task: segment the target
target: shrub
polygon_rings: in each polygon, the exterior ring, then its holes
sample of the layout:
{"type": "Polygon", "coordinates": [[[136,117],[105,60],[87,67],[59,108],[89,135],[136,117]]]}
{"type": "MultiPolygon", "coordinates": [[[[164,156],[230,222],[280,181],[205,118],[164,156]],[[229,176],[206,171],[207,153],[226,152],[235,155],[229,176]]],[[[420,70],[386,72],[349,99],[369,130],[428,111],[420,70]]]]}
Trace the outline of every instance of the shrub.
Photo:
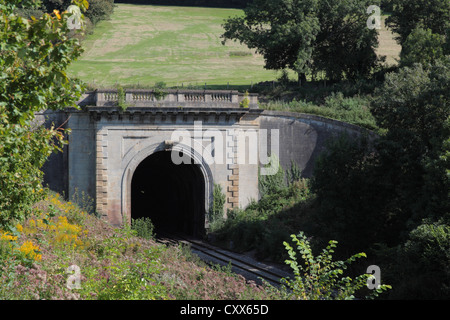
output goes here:
{"type": "Polygon", "coordinates": [[[114,0],[89,0],[89,7],[85,14],[87,18],[91,19],[90,20],[94,25],[98,23],[99,21],[108,19],[113,12],[114,8],[114,0]]]}
{"type": "Polygon", "coordinates": [[[117,106],[119,107],[122,112],[125,112],[128,107],[128,105],[126,102],[126,93],[123,87],[119,86],[117,88],[117,95],[118,99],[117,102],[117,106]]]}
{"type": "Polygon", "coordinates": [[[42,260],[42,255],[39,247],[30,240],[25,241],[19,245],[18,240],[20,233],[15,230],[13,234],[9,232],[2,232],[0,229],[0,267],[6,262],[11,259],[17,259],[17,263],[18,262],[26,266],[31,266],[35,262],[42,260]]]}
{"type": "Polygon", "coordinates": [[[448,266],[450,265],[450,226],[439,224],[422,224],[410,233],[409,239],[402,245],[398,247],[396,263],[395,272],[391,275],[396,284],[396,291],[392,293],[393,298],[424,299],[442,299],[446,300],[450,299],[450,271],[448,266]]]}
{"type": "MultiPolygon", "coordinates": [[[[316,257],[313,255],[311,247],[307,238],[302,231],[297,235],[291,235],[292,240],[296,245],[297,251],[286,242],[283,243],[290,257],[286,262],[294,271],[295,279],[282,279],[292,291],[291,296],[296,299],[309,300],[346,300],[355,298],[354,294],[366,285],[370,275],[366,274],[360,275],[353,279],[348,276],[343,276],[344,272],[351,263],[362,257],[366,257],[366,253],[359,253],[352,256],[344,261],[332,261],[332,255],[336,247],[337,241],[329,240],[329,245],[316,257]],[[297,253],[299,253],[304,262],[304,266],[300,265],[297,259],[297,253]]],[[[384,291],[392,287],[388,285],[381,285],[366,298],[372,298],[377,296],[384,291]]]]}
{"type": "Polygon", "coordinates": [[[226,197],[222,190],[222,187],[218,184],[214,184],[213,195],[213,202],[209,212],[210,230],[213,232],[219,228],[223,224],[224,220],[224,206],[226,201],[226,197]]]}
{"type": "Polygon", "coordinates": [[[276,167],[277,171],[273,174],[263,175],[259,172],[259,189],[261,197],[263,197],[266,195],[275,193],[279,191],[286,186],[285,174],[284,170],[281,166],[278,158],[276,155],[272,154],[269,159],[269,163],[265,165],[265,169],[269,171],[276,167]]]}
{"type": "Polygon", "coordinates": [[[292,228],[298,230],[298,222],[306,210],[307,206],[303,206],[312,196],[309,191],[308,180],[303,179],[287,186],[282,187],[278,191],[267,194],[258,201],[252,201],[245,210],[238,209],[228,212],[228,218],[221,226],[214,231],[216,241],[237,251],[243,252],[251,250],[255,250],[258,257],[263,259],[266,258],[278,261],[284,260],[284,253],[279,246],[284,240],[288,240],[292,228]]]}
{"type": "Polygon", "coordinates": [[[147,239],[152,239],[154,236],[154,226],[150,218],[146,217],[142,218],[136,219],[132,219],[131,229],[135,231],[137,236],[147,239]]]}
{"type": "Polygon", "coordinates": [[[249,108],[249,105],[250,101],[248,97],[249,95],[248,91],[246,91],[244,95],[244,97],[241,103],[240,102],[240,107],[243,108],[249,108]]]}

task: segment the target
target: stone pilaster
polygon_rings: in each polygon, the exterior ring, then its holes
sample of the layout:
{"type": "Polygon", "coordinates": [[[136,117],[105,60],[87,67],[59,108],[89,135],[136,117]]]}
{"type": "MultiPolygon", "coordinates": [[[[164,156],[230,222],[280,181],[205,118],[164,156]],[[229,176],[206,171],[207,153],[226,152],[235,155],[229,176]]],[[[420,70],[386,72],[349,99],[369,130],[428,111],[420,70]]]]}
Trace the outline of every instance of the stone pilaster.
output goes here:
{"type": "Polygon", "coordinates": [[[239,207],[239,174],[238,153],[237,149],[238,141],[237,143],[238,136],[233,128],[232,130],[227,130],[226,145],[226,150],[227,154],[226,156],[228,176],[228,183],[226,193],[227,201],[226,205],[226,209],[233,209],[239,207]]]}
{"type": "Polygon", "coordinates": [[[107,157],[108,159],[107,148],[108,144],[107,137],[108,133],[106,129],[102,129],[97,131],[96,138],[96,209],[98,213],[102,215],[103,218],[108,218],[108,201],[107,192],[108,188],[107,173],[107,157]]]}

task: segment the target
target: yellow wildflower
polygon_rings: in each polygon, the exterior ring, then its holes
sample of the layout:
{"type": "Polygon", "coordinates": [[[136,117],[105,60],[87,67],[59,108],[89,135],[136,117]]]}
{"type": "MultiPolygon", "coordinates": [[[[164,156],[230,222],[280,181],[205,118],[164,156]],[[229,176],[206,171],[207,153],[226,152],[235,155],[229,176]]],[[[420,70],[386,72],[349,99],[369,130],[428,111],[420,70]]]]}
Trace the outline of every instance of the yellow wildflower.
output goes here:
{"type": "Polygon", "coordinates": [[[53,12],[58,19],[60,20],[61,18],[61,14],[60,16],[59,10],[53,10],[53,12]]]}
{"type": "Polygon", "coordinates": [[[4,232],[6,233],[1,233],[0,240],[12,241],[16,241],[17,240],[17,236],[13,236],[8,233],[10,232],[4,232]]]}
{"type": "Polygon", "coordinates": [[[42,255],[40,253],[40,248],[32,243],[32,242],[28,240],[29,241],[25,241],[18,250],[27,258],[31,259],[32,260],[38,261],[42,259],[42,255]]]}

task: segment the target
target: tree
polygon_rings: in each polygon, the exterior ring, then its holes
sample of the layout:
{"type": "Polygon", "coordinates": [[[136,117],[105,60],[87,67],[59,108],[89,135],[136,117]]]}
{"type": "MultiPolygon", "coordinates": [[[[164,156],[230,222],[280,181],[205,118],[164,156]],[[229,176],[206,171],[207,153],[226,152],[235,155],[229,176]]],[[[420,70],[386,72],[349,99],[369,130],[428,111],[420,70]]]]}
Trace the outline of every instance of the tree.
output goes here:
{"type": "Polygon", "coordinates": [[[387,133],[378,147],[386,176],[395,184],[394,189],[395,204],[398,214],[398,221],[409,225],[409,229],[416,226],[425,218],[437,220],[450,209],[448,196],[449,182],[447,171],[449,163],[445,161],[446,143],[450,135],[448,120],[450,116],[450,61],[448,57],[443,60],[437,61],[435,65],[425,69],[419,64],[409,67],[402,68],[399,72],[387,75],[384,85],[376,91],[376,98],[373,103],[372,110],[379,126],[386,129],[387,133]]]}
{"type": "Polygon", "coordinates": [[[399,35],[397,39],[400,44],[404,43],[411,32],[417,27],[421,27],[424,29],[430,29],[434,34],[445,35],[450,23],[450,2],[447,0],[392,0],[393,6],[392,14],[386,19],[386,25],[399,35]]]}
{"type": "MultiPolygon", "coordinates": [[[[16,14],[16,8],[37,8],[39,1],[33,0],[0,0],[0,152],[0,226],[8,225],[15,219],[22,219],[31,211],[31,207],[42,195],[42,176],[41,167],[52,152],[59,150],[64,142],[64,133],[52,127],[48,129],[34,126],[35,112],[48,109],[55,110],[74,105],[81,95],[82,87],[80,82],[69,78],[64,71],[68,65],[81,54],[81,47],[77,39],[69,36],[70,32],[67,25],[70,13],[45,14],[39,19],[33,18],[28,20],[16,14]]],[[[79,0],[77,4],[83,5],[86,0],[79,0]]]]}
{"type": "Polygon", "coordinates": [[[442,59],[446,55],[450,54],[449,48],[446,42],[446,37],[443,35],[432,33],[431,29],[424,29],[420,27],[415,27],[408,36],[403,44],[400,56],[401,60],[401,66],[411,66],[415,63],[419,63],[424,67],[435,64],[436,60],[442,59]]]}
{"type": "Polygon", "coordinates": [[[320,31],[316,38],[313,51],[314,70],[319,71],[324,70],[328,78],[334,80],[339,80],[344,77],[352,79],[362,76],[368,76],[379,61],[375,50],[378,46],[377,29],[368,29],[367,24],[368,15],[366,10],[369,6],[378,4],[378,1],[371,0],[353,1],[346,0],[334,1],[322,1],[319,2],[318,18],[320,22],[320,31]]]}
{"type": "Polygon", "coordinates": [[[308,0],[304,1],[298,0],[255,0],[244,9],[245,15],[228,19],[223,26],[226,32],[222,35],[224,45],[227,40],[236,40],[263,55],[266,63],[264,68],[275,70],[289,68],[299,73],[299,79],[305,79],[305,74],[311,67],[312,46],[319,31],[319,22],[316,13],[319,0],[308,0]]]}
{"type": "Polygon", "coordinates": [[[380,179],[378,156],[374,151],[367,137],[356,139],[352,138],[345,133],[335,139],[328,142],[326,150],[320,155],[315,164],[314,173],[312,180],[311,190],[316,196],[317,212],[315,216],[318,227],[314,234],[322,238],[332,237],[342,244],[341,250],[348,252],[365,250],[381,239],[385,240],[385,220],[383,213],[388,203],[390,190],[384,187],[385,180],[380,179]]]}
{"type": "Polygon", "coordinates": [[[449,192],[450,187],[448,153],[450,107],[450,80],[449,57],[426,69],[419,65],[403,68],[395,73],[388,74],[382,87],[375,91],[371,109],[379,127],[387,132],[369,144],[362,139],[362,142],[341,138],[334,141],[319,158],[316,163],[312,185],[312,190],[317,196],[317,221],[321,226],[318,231],[323,235],[332,236],[350,250],[359,250],[370,247],[376,242],[383,243],[390,247],[398,245],[407,239],[409,233],[426,219],[433,221],[448,220],[450,211],[449,192]],[[322,225],[321,221],[333,221],[322,225]]]}
{"type": "Polygon", "coordinates": [[[377,45],[377,31],[367,28],[367,8],[375,3],[367,0],[359,1],[341,0],[337,1],[315,0],[302,1],[298,0],[256,0],[244,10],[244,16],[235,17],[227,20],[224,25],[225,32],[222,37],[226,40],[235,40],[245,44],[250,48],[254,49],[264,57],[267,69],[281,70],[287,68],[294,70],[299,74],[299,78],[305,80],[305,73],[312,71],[316,72],[325,71],[330,79],[354,78],[360,75],[368,75],[377,62],[377,57],[374,50],[377,45]]]}

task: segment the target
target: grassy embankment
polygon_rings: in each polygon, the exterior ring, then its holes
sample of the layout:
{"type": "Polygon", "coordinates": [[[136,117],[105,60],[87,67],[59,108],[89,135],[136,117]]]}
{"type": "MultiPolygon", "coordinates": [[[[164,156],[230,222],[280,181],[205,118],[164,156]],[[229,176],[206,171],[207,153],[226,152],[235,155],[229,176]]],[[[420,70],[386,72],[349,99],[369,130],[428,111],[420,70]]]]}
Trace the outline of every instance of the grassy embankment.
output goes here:
{"type": "Polygon", "coordinates": [[[128,227],[122,228],[114,228],[96,216],[88,214],[73,203],[63,201],[58,195],[49,194],[45,200],[36,205],[33,216],[8,231],[0,231],[0,300],[45,299],[115,300],[122,299],[130,300],[135,299],[218,299],[275,299],[280,296],[273,291],[268,291],[253,283],[248,283],[244,278],[233,273],[226,267],[209,267],[183,247],[169,247],[154,242],[151,238],[147,239],[137,236],[135,231],[128,227]],[[69,272],[68,268],[73,265],[78,266],[69,272]],[[79,288],[76,280],[79,274],[79,288]]]}

